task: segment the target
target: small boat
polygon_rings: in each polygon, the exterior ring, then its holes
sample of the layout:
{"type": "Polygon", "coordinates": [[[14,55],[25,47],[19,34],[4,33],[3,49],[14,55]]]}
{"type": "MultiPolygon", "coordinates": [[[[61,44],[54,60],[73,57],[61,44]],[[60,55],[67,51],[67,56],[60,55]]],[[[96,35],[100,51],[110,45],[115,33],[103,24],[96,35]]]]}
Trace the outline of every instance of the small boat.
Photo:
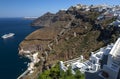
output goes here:
{"type": "Polygon", "coordinates": [[[13,33],[9,33],[2,36],[3,40],[4,39],[12,37],[16,34],[13,33]]]}

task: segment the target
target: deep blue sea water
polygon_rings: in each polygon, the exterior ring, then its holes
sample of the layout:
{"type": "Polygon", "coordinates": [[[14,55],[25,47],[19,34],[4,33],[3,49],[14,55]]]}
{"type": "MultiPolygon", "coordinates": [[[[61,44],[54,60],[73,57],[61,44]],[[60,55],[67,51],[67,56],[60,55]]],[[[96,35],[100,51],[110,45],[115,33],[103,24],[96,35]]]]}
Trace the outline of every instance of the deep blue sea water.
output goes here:
{"type": "Polygon", "coordinates": [[[0,79],[15,79],[22,73],[26,70],[27,66],[28,65],[24,63],[27,62],[28,62],[30,61],[26,58],[24,58],[18,55],[18,47],[20,42],[29,34],[35,30],[36,30],[36,29],[30,26],[30,22],[31,24],[32,20],[25,20],[21,18],[0,18],[0,79]],[[15,36],[11,38],[6,39],[2,39],[1,36],[7,33],[11,33],[9,32],[15,33],[15,36]]]}

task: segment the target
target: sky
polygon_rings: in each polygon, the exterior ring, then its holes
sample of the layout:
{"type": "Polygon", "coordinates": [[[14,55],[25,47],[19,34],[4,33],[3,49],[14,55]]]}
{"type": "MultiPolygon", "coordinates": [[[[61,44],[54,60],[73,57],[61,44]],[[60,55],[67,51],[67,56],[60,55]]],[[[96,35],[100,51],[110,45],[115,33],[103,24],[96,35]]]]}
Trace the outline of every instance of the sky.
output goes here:
{"type": "Polygon", "coordinates": [[[89,5],[93,4],[94,5],[101,4],[116,5],[120,4],[120,0],[0,0],[0,17],[22,17],[29,16],[38,17],[49,11],[50,12],[55,13],[61,9],[67,9],[71,6],[77,4],[85,4],[89,5]]]}

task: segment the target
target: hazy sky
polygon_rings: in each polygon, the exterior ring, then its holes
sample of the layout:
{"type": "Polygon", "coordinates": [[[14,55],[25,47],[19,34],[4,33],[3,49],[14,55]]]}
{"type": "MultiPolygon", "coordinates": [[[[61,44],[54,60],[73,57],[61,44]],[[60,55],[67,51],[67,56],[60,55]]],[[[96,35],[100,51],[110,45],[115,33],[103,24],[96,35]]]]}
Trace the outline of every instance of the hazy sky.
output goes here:
{"type": "Polygon", "coordinates": [[[44,13],[49,11],[54,13],[58,11],[60,9],[66,9],[72,5],[78,4],[78,3],[91,5],[92,4],[104,4],[104,3],[112,5],[120,4],[120,0],[0,0],[0,17],[17,17],[32,16],[40,16],[44,13]]]}

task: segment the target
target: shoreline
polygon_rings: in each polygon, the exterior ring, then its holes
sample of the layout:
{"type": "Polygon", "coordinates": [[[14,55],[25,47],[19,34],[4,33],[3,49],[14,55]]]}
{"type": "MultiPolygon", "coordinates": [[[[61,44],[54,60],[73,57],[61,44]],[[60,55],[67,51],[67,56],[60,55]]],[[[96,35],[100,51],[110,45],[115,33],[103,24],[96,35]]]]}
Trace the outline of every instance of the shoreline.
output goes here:
{"type": "Polygon", "coordinates": [[[38,57],[38,52],[32,53],[30,51],[26,51],[22,49],[20,50],[19,51],[19,55],[20,55],[29,59],[30,59],[30,61],[27,65],[27,69],[21,74],[16,78],[19,79],[23,79],[25,77],[23,76],[29,75],[35,72],[33,71],[36,69],[35,64],[39,62],[40,60],[38,57]]]}

